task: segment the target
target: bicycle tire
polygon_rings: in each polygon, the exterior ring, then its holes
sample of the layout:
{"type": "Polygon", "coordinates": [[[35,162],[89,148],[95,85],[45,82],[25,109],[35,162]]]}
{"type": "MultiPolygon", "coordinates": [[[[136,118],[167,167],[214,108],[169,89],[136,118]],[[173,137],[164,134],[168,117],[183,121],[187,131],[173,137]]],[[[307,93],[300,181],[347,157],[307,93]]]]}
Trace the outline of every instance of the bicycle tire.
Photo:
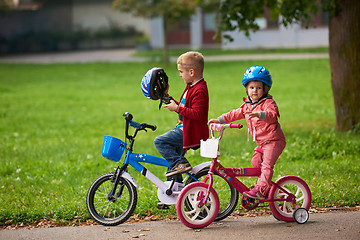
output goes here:
{"type": "MultiPolygon", "coordinates": [[[[306,182],[300,178],[296,176],[286,176],[277,180],[276,183],[283,188],[295,195],[297,207],[292,206],[292,203],[285,200],[284,201],[277,201],[269,202],[270,208],[275,218],[282,221],[289,222],[294,222],[293,213],[297,208],[303,208],[309,210],[311,203],[311,192],[306,182]]],[[[283,197],[285,199],[287,198],[288,194],[284,193],[277,186],[273,185],[270,190],[269,194],[269,198],[272,199],[283,197]]]]}
{"type": "Polygon", "coordinates": [[[198,206],[203,200],[207,191],[209,185],[205,183],[201,182],[195,182],[188,185],[183,189],[178,197],[176,207],[177,214],[181,222],[186,226],[190,228],[197,229],[206,227],[214,221],[218,213],[219,209],[219,199],[216,191],[211,187],[208,198],[206,202],[203,206],[198,206]]]}
{"type": "Polygon", "coordinates": [[[88,211],[93,220],[102,225],[107,226],[113,226],[118,225],[126,221],[133,213],[136,207],[137,201],[137,192],[136,188],[130,181],[125,178],[121,177],[115,195],[117,194],[121,186],[123,187],[122,193],[120,197],[113,201],[108,200],[108,195],[113,187],[114,183],[114,172],[110,172],[104,174],[100,176],[93,182],[88,191],[86,201],[88,211]]]}
{"type": "MultiPolygon", "coordinates": [[[[216,191],[219,197],[220,200],[221,198],[220,204],[219,211],[215,220],[215,221],[219,221],[224,219],[232,213],[235,209],[237,205],[239,198],[239,192],[231,185],[217,173],[215,172],[213,176],[214,178],[213,187],[216,191]]],[[[198,179],[201,182],[205,177],[208,173],[209,169],[209,167],[205,167],[195,174],[194,177],[198,179]]],[[[190,178],[186,181],[185,185],[187,185],[196,181],[196,180],[190,178]]]]}

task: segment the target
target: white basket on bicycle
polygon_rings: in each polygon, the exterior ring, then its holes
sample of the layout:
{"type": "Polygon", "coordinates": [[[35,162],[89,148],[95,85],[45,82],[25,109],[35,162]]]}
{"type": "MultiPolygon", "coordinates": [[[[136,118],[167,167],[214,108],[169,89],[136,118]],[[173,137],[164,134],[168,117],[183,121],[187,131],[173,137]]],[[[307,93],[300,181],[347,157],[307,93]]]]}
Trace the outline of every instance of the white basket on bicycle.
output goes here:
{"type": "Polygon", "coordinates": [[[213,138],[205,141],[203,140],[200,141],[200,154],[202,157],[211,158],[216,158],[218,154],[219,140],[220,139],[213,138]]]}

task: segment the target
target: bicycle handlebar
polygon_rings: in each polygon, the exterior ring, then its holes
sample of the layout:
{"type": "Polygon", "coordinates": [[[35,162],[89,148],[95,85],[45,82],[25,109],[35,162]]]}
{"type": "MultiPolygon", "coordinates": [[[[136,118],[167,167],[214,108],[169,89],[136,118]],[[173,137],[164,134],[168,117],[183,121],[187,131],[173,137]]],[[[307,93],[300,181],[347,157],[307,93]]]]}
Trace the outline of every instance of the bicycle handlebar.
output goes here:
{"type": "Polygon", "coordinates": [[[241,124],[232,124],[234,123],[226,124],[221,124],[211,123],[209,126],[211,131],[211,135],[213,139],[214,137],[214,131],[219,131],[220,133],[218,139],[220,140],[222,138],[224,130],[227,128],[236,128],[240,129],[244,126],[241,124]]]}
{"type": "Polygon", "coordinates": [[[144,129],[148,128],[152,130],[155,131],[157,127],[156,125],[152,125],[145,123],[139,123],[132,120],[129,122],[130,126],[131,126],[140,130],[146,130],[144,129]]]}
{"type": "Polygon", "coordinates": [[[128,127],[129,125],[137,129],[138,130],[146,130],[147,127],[153,131],[155,131],[157,127],[156,125],[152,125],[145,123],[139,123],[135,121],[131,120],[133,119],[133,115],[127,112],[122,115],[125,117],[126,123],[126,136],[128,136],[128,127]]]}

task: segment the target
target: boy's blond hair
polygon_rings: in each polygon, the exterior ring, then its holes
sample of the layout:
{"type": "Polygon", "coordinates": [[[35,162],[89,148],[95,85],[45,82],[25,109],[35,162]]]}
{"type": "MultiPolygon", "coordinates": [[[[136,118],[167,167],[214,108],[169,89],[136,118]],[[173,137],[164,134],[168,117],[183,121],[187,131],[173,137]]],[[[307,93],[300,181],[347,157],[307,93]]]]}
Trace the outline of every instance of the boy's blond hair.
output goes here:
{"type": "Polygon", "coordinates": [[[187,69],[193,69],[202,74],[203,73],[204,65],[204,58],[202,54],[198,52],[192,51],[190,51],[183,54],[178,57],[177,64],[178,64],[186,68],[187,69]]]}

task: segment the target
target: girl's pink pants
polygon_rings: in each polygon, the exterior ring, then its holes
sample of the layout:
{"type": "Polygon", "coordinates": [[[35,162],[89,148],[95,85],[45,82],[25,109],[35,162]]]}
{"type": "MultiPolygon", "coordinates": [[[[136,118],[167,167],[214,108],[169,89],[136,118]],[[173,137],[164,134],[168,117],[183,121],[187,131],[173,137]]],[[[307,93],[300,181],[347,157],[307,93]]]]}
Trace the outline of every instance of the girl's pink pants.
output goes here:
{"type": "Polygon", "coordinates": [[[271,141],[264,144],[260,147],[264,153],[262,154],[257,151],[253,154],[252,161],[251,160],[252,166],[257,168],[261,167],[261,174],[258,180],[256,185],[260,191],[263,195],[267,195],[270,189],[270,184],[272,179],[274,166],[277,160],[284,149],[286,145],[285,139],[281,139],[277,141],[271,141]]]}

